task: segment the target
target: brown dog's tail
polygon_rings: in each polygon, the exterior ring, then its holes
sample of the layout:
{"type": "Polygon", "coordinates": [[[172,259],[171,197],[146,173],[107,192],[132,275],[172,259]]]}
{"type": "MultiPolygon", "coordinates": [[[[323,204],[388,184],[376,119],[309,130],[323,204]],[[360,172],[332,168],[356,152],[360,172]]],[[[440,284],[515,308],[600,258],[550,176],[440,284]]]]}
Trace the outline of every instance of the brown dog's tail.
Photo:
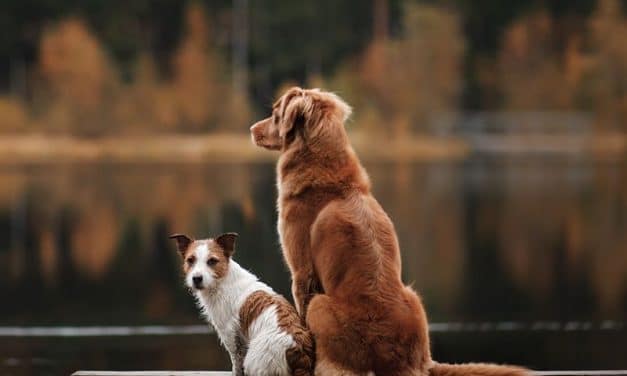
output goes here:
{"type": "Polygon", "coordinates": [[[447,364],[434,362],[432,367],[429,370],[429,376],[531,376],[531,371],[522,367],[498,365],[494,364],[477,363],[457,364],[447,364]]]}

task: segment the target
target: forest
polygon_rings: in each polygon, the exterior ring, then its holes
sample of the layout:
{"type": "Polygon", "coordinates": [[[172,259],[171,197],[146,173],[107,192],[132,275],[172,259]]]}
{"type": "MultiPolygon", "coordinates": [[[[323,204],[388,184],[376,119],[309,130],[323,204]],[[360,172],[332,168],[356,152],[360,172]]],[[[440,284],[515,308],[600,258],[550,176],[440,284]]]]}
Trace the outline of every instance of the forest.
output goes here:
{"type": "Polygon", "coordinates": [[[434,132],[443,124],[458,123],[465,113],[481,112],[512,113],[546,112],[591,114],[594,130],[625,131],[627,110],[627,7],[622,0],[529,1],[457,0],[287,1],[283,0],[187,1],[167,0],[111,1],[7,0],[0,5],[0,131],[4,133],[53,133],[87,137],[154,132],[245,132],[253,117],[266,111],[278,91],[290,84],[321,87],[338,92],[356,108],[353,127],[369,132],[384,130],[395,137],[434,132]]]}

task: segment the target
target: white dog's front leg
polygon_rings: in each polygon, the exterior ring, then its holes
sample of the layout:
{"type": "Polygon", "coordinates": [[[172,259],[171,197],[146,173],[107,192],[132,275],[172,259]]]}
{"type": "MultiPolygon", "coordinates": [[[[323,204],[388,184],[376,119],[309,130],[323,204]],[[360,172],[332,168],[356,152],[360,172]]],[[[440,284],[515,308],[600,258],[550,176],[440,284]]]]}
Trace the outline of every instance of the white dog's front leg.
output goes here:
{"type": "Polygon", "coordinates": [[[232,371],[232,375],[235,376],[245,376],[243,362],[243,358],[235,355],[231,355],[232,371]]]}
{"type": "Polygon", "coordinates": [[[229,351],[231,359],[232,365],[232,374],[235,376],[245,376],[244,367],[244,359],[246,355],[247,351],[247,346],[244,340],[240,334],[237,334],[235,338],[235,348],[233,352],[229,351]]]}

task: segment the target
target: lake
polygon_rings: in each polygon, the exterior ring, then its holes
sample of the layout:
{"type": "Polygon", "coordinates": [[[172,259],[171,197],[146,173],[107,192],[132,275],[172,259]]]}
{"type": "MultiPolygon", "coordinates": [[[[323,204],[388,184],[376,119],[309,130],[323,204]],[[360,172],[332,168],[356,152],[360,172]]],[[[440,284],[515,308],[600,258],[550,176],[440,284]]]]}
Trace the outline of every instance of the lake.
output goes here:
{"type": "MultiPolygon", "coordinates": [[[[2,375],[58,375],[81,369],[227,369],[230,361],[213,334],[208,334],[188,291],[183,286],[178,256],[168,235],[177,231],[201,238],[229,230],[240,233],[235,259],[277,290],[289,297],[289,274],[282,260],[276,229],[274,165],[267,163],[235,164],[79,164],[5,166],[0,169],[0,369],[2,375]]],[[[434,359],[448,362],[481,361],[522,364],[537,369],[627,369],[627,161],[623,160],[595,160],[579,156],[539,156],[475,155],[457,162],[400,162],[366,163],[375,195],[397,226],[403,260],[403,280],[422,294],[431,323],[434,359]]]]}

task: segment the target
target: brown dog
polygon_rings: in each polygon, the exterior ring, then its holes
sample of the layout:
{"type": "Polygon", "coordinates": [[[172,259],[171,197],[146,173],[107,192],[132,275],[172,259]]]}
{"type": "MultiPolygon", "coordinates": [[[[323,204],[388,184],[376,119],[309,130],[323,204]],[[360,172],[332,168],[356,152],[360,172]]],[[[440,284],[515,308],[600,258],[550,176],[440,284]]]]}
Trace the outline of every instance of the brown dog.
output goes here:
{"type": "Polygon", "coordinates": [[[316,374],[321,375],[467,375],[525,375],[526,371],[518,368],[476,364],[455,366],[435,363],[431,359],[426,315],[419,297],[401,282],[401,261],[397,237],[392,222],[370,192],[369,179],[349,143],[343,124],[352,111],[348,105],[332,93],[292,87],[274,104],[272,116],[256,123],[250,128],[255,145],[282,152],[277,166],[279,223],[278,228],[285,258],[293,276],[292,292],[298,311],[314,335],[317,355],[316,374]]]}

